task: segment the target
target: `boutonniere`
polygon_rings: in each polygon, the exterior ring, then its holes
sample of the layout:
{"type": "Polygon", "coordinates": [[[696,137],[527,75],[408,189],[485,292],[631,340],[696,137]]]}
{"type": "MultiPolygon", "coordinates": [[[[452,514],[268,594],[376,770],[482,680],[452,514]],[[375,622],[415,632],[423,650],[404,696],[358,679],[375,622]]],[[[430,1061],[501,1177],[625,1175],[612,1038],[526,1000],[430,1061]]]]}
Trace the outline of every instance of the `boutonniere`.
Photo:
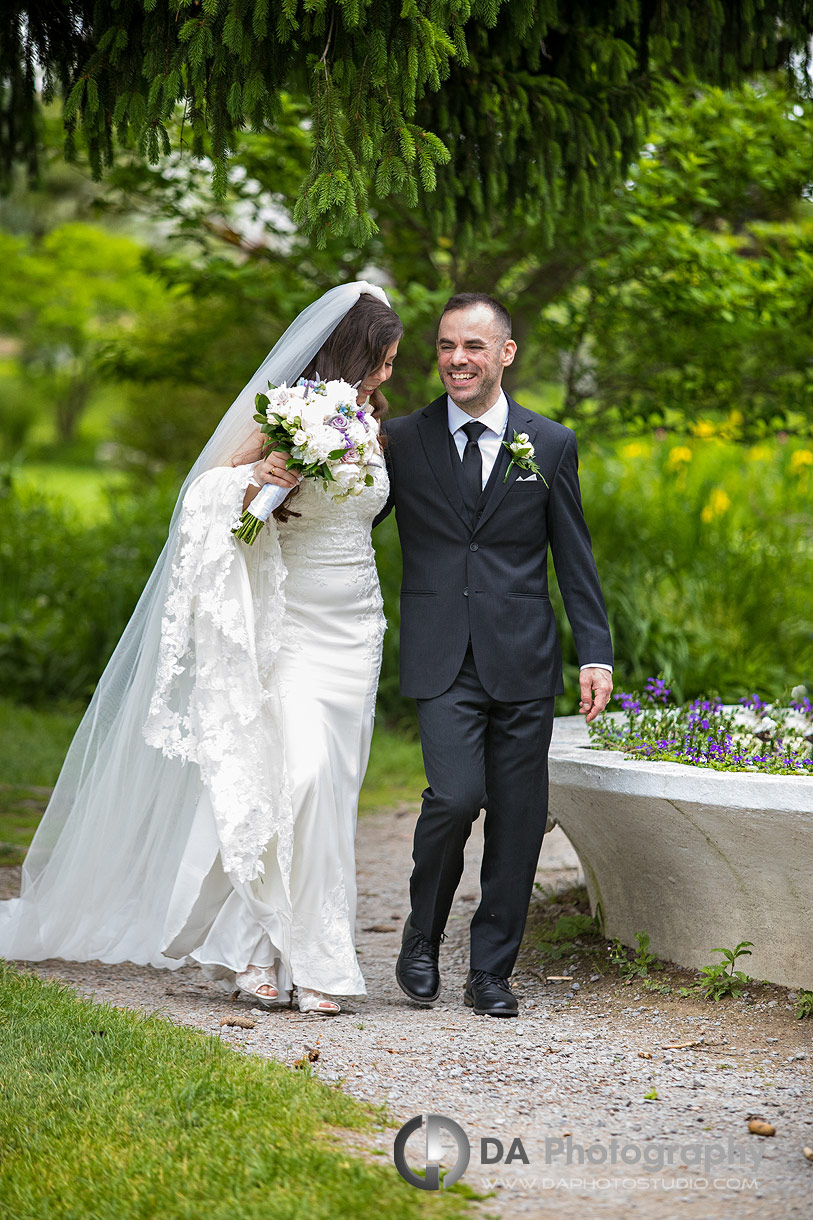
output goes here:
{"type": "Polygon", "coordinates": [[[517,433],[515,430],[513,440],[503,442],[511,457],[504,479],[504,483],[508,479],[511,469],[514,465],[521,469],[530,471],[537,475],[548,488],[547,482],[534,461],[535,450],[526,433],[517,433]]]}

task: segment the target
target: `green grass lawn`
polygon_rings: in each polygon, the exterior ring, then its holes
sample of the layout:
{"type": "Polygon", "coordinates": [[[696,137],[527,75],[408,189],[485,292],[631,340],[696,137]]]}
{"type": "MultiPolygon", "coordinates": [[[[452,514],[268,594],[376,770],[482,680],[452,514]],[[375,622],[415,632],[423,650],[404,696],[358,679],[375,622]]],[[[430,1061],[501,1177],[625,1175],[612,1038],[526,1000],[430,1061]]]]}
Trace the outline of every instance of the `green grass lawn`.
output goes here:
{"type": "Polygon", "coordinates": [[[100,517],[109,515],[109,491],[124,487],[128,481],[121,472],[92,465],[67,466],[43,462],[25,462],[16,471],[15,478],[19,488],[29,488],[52,500],[60,501],[72,506],[82,521],[89,524],[100,517]]]}
{"type": "Polygon", "coordinates": [[[80,709],[42,710],[16,705],[0,698],[0,867],[21,863],[46,804],[66,751],[82,713],[80,709]]]}
{"type": "Polygon", "coordinates": [[[384,1113],[363,1105],[305,1072],[236,1051],[216,1038],[174,1026],[167,1020],[81,999],[65,985],[45,982],[0,962],[0,1078],[3,1082],[0,1112],[0,1211],[11,1220],[298,1220],[349,1220],[380,1215],[396,1220],[433,1216],[460,1217],[467,1207],[460,1195],[422,1193],[401,1180],[388,1157],[372,1163],[347,1149],[355,1133],[384,1125],[384,1113]]]}
{"type": "MultiPolygon", "coordinates": [[[[0,866],[21,863],[57,777],[70,741],[82,715],[82,708],[38,709],[21,706],[0,698],[0,866]]],[[[374,735],[370,761],[359,804],[361,814],[418,800],[426,782],[418,742],[377,726],[374,735]]]]}
{"type": "Polygon", "coordinates": [[[418,801],[426,783],[419,741],[377,726],[374,732],[369,764],[360,796],[359,809],[362,814],[381,808],[390,808],[408,801],[418,801]]]}

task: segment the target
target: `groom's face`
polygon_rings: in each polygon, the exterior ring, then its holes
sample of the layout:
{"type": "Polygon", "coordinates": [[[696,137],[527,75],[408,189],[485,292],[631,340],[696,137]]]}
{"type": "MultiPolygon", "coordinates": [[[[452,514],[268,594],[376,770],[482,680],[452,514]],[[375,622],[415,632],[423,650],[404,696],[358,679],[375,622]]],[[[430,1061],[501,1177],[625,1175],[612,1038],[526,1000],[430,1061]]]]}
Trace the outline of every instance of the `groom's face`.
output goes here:
{"type": "Polygon", "coordinates": [[[439,375],[449,396],[463,410],[474,417],[482,414],[492,406],[499,395],[503,369],[513,361],[517,346],[505,333],[498,318],[486,304],[477,304],[444,314],[439,325],[437,344],[439,375]]]}

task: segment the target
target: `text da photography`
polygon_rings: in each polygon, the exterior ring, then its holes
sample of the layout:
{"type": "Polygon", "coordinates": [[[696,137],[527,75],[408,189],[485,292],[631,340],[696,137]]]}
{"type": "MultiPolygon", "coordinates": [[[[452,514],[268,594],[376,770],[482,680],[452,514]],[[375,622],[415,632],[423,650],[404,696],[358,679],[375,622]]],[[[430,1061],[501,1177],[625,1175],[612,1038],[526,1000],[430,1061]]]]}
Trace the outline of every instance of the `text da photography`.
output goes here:
{"type": "Polygon", "coordinates": [[[582,1143],[569,1134],[557,1137],[547,1136],[541,1141],[514,1133],[489,1134],[467,1133],[461,1124],[447,1116],[429,1113],[414,1116],[401,1127],[394,1141],[394,1163],[402,1179],[421,1190],[448,1189],[470,1169],[482,1168],[484,1185],[526,1189],[532,1185],[540,1189],[580,1188],[618,1185],[619,1176],[625,1188],[673,1188],[675,1173],[690,1174],[680,1180],[683,1187],[740,1189],[757,1188],[757,1180],[742,1175],[756,1173],[763,1154],[762,1147],[729,1138],[725,1140],[664,1140],[632,1141],[612,1138],[605,1142],[582,1143]],[[530,1180],[522,1169],[544,1171],[547,1176],[530,1180]],[[592,1171],[606,1176],[590,1181],[584,1174],[592,1171]]]}

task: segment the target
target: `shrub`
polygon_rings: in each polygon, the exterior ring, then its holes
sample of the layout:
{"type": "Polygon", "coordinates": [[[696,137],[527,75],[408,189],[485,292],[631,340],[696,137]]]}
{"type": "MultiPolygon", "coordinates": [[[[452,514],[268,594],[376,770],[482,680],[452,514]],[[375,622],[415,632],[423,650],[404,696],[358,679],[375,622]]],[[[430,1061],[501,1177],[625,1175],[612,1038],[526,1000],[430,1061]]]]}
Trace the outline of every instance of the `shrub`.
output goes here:
{"type": "Polygon", "coordinates": [[[53,699],[88,698],[134,607],[165,539],[173,496],[159,487],[137,496],[131,494],[114,497],[109,517],[87,528],[68,505],[47,501],[28,489],[17,490],[8,478],[0,496],[0,686],[6,695],[34,704],[53,699]]]}
{"type": "MultiPolygon", "coordinates": [[[[615,686],[627,689],[641,688],[650,674],[663,673],[680,701],[715,690],[725,702],[733,702],[746,690],[767,697],[813,675],[813,635],[809,591],[813,584],[813,518],[810,513],[811,451],[779,440],[747,448],[714,440],[683,442],[641,440],[614,448],[584,449],[580,473],[585,509],[610,620],[616,656],[615,686]]],[[[556,593],[570,710],[574,710],[578,689],[576,656],[560,599],[556,593]]]]}

